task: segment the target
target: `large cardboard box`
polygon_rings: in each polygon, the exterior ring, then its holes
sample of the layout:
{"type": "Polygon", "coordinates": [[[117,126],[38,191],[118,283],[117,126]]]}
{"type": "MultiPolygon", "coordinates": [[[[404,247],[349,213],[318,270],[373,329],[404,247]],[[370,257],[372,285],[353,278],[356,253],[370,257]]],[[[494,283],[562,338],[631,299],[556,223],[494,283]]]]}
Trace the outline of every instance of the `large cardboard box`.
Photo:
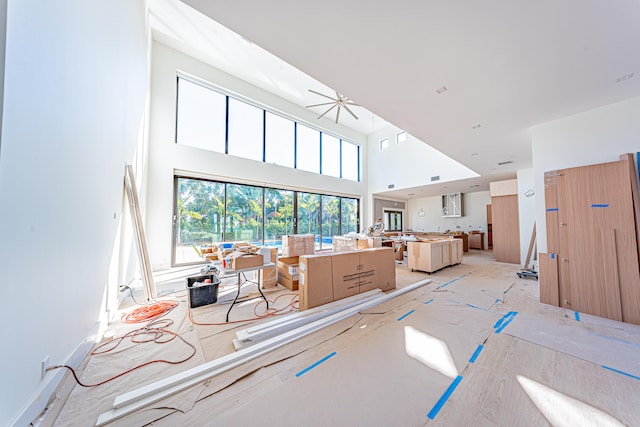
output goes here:
{"type": "Polygon", "coordinates": [[[331,259],[333,296],[335,301],[336,300],[359,294],[361,269],[360,264],[360,251],[352,251],[350,252],[334,253],[331,259]]]}
{"type": "Polygon", "coordinates": [[[299,256],[294,256],[292,257],[280,257],[277,262],[277,283],[282,285],[291,290],[298,290],[299,280],[299,256]]]}
{"type": "Polygon", "coordinates": [[[332,260],[334,301],[371,290],[379,288],[384,292],[396,288],[394,252],[392,248],[382,247],[361,250],[350,252],[333,254],[332,260]]]}
{"type": "Polygon", "coordinates": [[[264,257],[260,254],[253,254],[238,252],[234,252],[228,256],[227,267],[234,270],[239,270],[247,268],[256,267],[260,266],[264,264],[264,257]]]}
{"type": "Polygon", "coordinates": [[[332,282],[332,257],[330,253],[325,255],[305,255],[300,257],[299,268],[299,308],[301,311],[328,303],[334,300],[332,282]]]}
{"type": "Polygon", "coordinates": [[[373,248],[360,251],[361,276],[359,289],[360,293],[378,288],[385,292],[396,288],[395,265],[395,254],[393,248],[385,247],[373,248]]]}
{"type": "Polygon", "coordinates": [[[315,234],[297,234],[295,235],[288,235],[282,236],[282,255],[285,257],[290,257],[311,254],[315,254],[315,234]]]}

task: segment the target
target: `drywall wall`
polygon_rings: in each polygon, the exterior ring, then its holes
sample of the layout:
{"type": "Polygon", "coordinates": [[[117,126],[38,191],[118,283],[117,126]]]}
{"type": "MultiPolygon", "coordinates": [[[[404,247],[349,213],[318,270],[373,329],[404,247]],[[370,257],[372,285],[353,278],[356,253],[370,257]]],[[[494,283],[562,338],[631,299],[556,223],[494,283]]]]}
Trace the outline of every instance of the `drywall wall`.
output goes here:
{"type": "MultiPolygon", "coordinates": [[[[5,60],[6,36],[6,29],[7,7],[7,0],[1,0],[0,3],[0,83],[0,132],[2,128],[2,117],[4,93],[4,82],[5,60]]],[[[1,145],[2,147],[1,134],[0,136],[0,157],[2,154],[1,145]]]]}
{"type": "Polygon", "coordinates": [[[468,232],[472,230],[480,230],[485,233],[485,247],[487,246],[486,235],[487,226],[486,209],[486,205],[491,204],[491,199],[489,191],[479,191],[481,192],[463,193],[463,212],[464,216],[454,218],[446,217],[442,217],[441,212],[442,208],[440,196],[412,199],[408,201],[407,228],[414,231],[435,232],[443,232],[447,230],[468,232]],[[419,216],[420,209],[424,211],[424,216],[419,216]]]}
{"type": "MultiPolygon", "coordinates": [[[[153,42],[152,64],[150,141],[149,170],[148,181],[154,184],[148,188],[146,228],[149,243],[151,263],[155,270],[170,268],[172,237],[171,218],[173,210],[173,182],[174,170],[188,171],[200,176],[264,186],[270,186],[320,192],[361,198],[361,216],[367,212],[366,193],[366,167],[361,166],[362,182],[348,181],[307,172],[175,144],[176,90],[176,74],[178,70],[195,76],[260,103],[265,106],[298,118],[302,121],[315,125],[316,114],[264,91],[160,43],[153,42]]],[[[338,125],[332,129],[327,129],[361,145],[361,159],[366,159],[366,138],[338,125]]]]}
{"type": "Polygon", "coordinates": [[[90,342],[98,321],[105,315],[104,300],[109,297],[108,275],[122,211],[124,165],[133,159],[142,124],[148,85],[147,38],[145,1],[107,0],[60,2],[21,0],[9,2],[7,18],[5,84],[0,173],[2,204],[0,211],[0,267],[5,303],[0,313],[3,348],[0,370],[3,392],[0,401],[0,425],[28,425],[44,407],[64,372],[49,373],[41,380],[41,363],[48,356],[51,364],[77,363],[90,342]]]}
{"type": "Polygon", "coordinates": [[[635,97],[630,99],[536,126],[532,127],[532,150],[535,188],[537,194],[535,205],[539,253],[547,251],[544,193],[544,172],[559,169],[613,161],[617,161],[620,154],[640,151],[640,97],[635,97]]]}
{"type": "Polygon", "coordinates": [[[396,134],[402,130],[392,125],[368,136],[368,173],[369,193],[375,193],[389,190],[391,184],[396,189],[420,186],[430,183],[432,177],[439,176],[438,183],[474,177],[478,176],[476,173],[409,134],[407,140],[396,145],[396,134]],[[384,138],[389,138],[389,147],[383,150],[379,150],[379,141],[384,138]]]}
{"type": "MultiPolygon", "coordinates": [[[[535,220],[535,205],[536,195],[533,168],[517,171],[518,206],[519,214],[519,227],[520,243],[521,265],[524,266],[528,252],[535,220]]],[[[540,190],[541,197],[544,197],[544,190],[540,190]]],[[[530,264],[534,257],[532,252],[530,264]]]]}

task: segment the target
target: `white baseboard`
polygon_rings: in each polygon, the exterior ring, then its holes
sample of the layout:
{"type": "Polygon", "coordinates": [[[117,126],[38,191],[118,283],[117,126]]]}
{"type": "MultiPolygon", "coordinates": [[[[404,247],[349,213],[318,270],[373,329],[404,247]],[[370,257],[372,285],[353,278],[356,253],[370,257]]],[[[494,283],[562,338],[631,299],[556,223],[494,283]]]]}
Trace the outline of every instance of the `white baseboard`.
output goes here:
{"type": "MultiPolygon", "coordinates": [[[[8,424],[13,427],[21,427],[28,426],[41,415],[64,377],[66,369],[58,369],[47,373],[40,386],[35,394],[15,418],[8,424]]],[[[89,353],[98,339],[97,335],[100,330],[100,321],[96,323],[88,335],[84,339],[73,351],[64,363],[76,369],[89,353]]]]}

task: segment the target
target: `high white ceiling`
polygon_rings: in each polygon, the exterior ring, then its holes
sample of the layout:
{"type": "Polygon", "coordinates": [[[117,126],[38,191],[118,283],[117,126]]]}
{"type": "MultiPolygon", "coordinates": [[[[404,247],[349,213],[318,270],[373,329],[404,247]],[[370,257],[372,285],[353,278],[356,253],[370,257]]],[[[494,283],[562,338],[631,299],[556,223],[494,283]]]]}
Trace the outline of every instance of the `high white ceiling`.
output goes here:
{"type": "MultiPolygon", "coordinates": [[[[181,0],[209,17],[326,85],[344,93],[372,112],[401,128],[480,174],[484,181],[513,174],[516,170],[531,167],[530,127],[542,123],[640,95],[640,2],[636,0],[540,0],[536,1],[472,0],[404,0],[373,2],[365,0],[327,0],[320,2],[245,0],[181,0]]],[[[281,80],[272,75],[280,84],[294,86],[285,76],[281,80]]]]}

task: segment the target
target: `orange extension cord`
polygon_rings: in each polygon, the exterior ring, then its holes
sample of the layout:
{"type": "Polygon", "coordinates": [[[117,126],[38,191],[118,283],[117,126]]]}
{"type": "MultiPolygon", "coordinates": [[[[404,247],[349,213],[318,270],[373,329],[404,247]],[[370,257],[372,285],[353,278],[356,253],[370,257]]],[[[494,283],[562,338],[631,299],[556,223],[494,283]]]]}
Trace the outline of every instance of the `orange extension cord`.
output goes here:
{"type": "Polygon", "coordinates": [[[188,310],[189,319],[192,324],[202,326],[220,326],[228,324],[241,323],[251,321],[264,319],[264,318],[281,314],[298,309],[297,303],[298,305],[299,298],[298,294],[294,294],[283,294],[276,297],[273,301],[269,301],[270,303],[275,305],[276,301],[282,297],[288,296],[292,296],[291,301],[281,309],[272,309],[274,308],[267,309],[264,315],[258,315],[257,310],[258,306],[265,301],[261,299],[254,307],[254,313],[255,317],[251,318],[233,321],[216,323],[201,323],[194,320],[192,316],[191,310],[188,310]]]}
{"type": "MultiPolygon", "coordinates": [[[[163,359],[156,359],[140,364],[118,374],[97,383],[87,384],[80,381],[74,369],[67,365],[57,365],[49,367],[47,371],[63,368],[69,370],[77,383],[83,387],[96,387],[116,379],[142,367],[155,363],[180,364],[192,358],[196,352],[196,348],[178,334],[167,329],[174,321],[170,319],[160,319],[179,304],[174,301],[162,301],[146,306],[142,306],[122,316],[121,321],[125,323],[137,323],[149,320],[148,324],[119,337],[114,338],[96,347],[90,354],[94,355],[105,354],[114,350],[128,337],[133,344],[152,342],[163,344],[171,341],[177,337],[192,349],[191,355],[179,361],[171,361],[163,359]]],[[[265,300],[260,300],[254,307],[254,318],[218,323],[202,323],[194,321],[191,315],[191,309],[187,310],[189,319],[192,324],[203,326],[214,326],[258,320],[292,311],[298,309],[298,294],[283,294],[268,302],[274,305],[280,298],[288,296],[292,297],[290,302],[280,309],[268,308],[263,315],[257,314],[257,309],[265,300]]]]}
{"type": "Polygon", "coordinates": [[[128,313],[123,315],[121,319],[123,323],[139,323],[156,319],[165,315],[178,305],[178,302],[172,301],[161,301],[156,303],[140,307],[128,313]]]}
{"type": "MultiPolygon", "coordinates": [[[[104,354],[114,350],[128,337],[132,343],[137,344],[152,342],[159,344],[165,344],[178,337],[184,343],[192,349],[191,354],[182,360],[174,361],[163,359],[155,359],[138,365],[116,375],[99,382],[90,384],[83,383],[78,377],[74,369],[67,365],[57,365],[47,368],[47,371],[62,368],[68,369],[71,373],[78,384],[83,387],[95,387],[114,380],[133,371],[154,363],[179,364],[185,362],[193,357],[196,353],[196,348],[178,334],[165,328],[173,324],[173,320],[169,319],[158,319],[150,322],[144,326],[119,337],[116,337],[96,347],[90,354],[95,355],[104,354]]],[[[166,307],[164,311],[156,310],[156,318],[167,313],[166,307]]],[[[146,314],[151,316],[151,312],[146,314]]],[[[140,318],[144,317],[141,313],[140,318]]]]}

